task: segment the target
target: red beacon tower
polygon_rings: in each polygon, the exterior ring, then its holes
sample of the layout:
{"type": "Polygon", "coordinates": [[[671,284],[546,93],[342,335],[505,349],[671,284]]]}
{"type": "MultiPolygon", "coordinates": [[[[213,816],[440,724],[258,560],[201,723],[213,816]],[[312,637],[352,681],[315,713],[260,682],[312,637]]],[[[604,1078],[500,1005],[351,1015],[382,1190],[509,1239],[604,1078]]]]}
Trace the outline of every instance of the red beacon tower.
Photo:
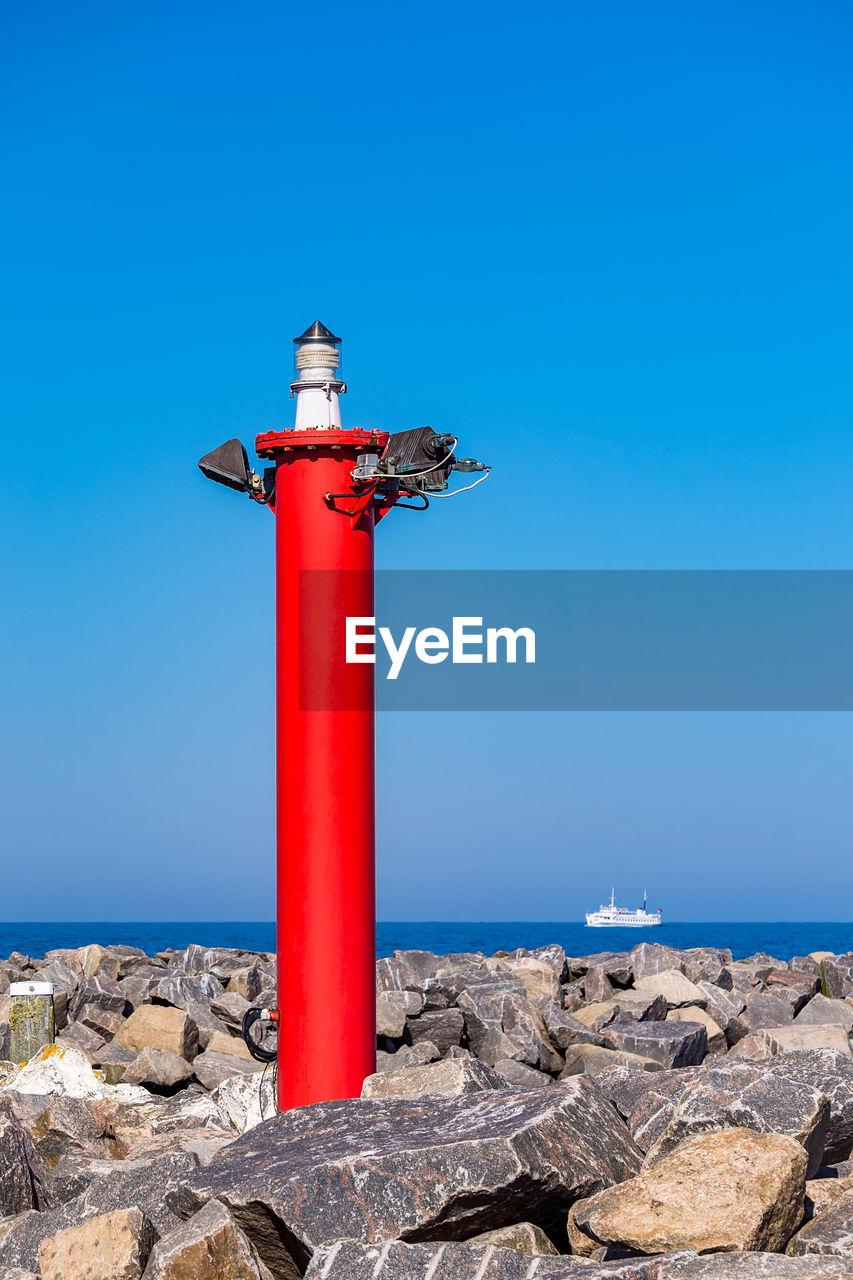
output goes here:
{"type": "Polygon", "coordinates": [[[242,1031],[252,1054],[261,1061],[277,1061],[277,1100],[281,1110],[334,1099],[359,1096],[364,1078],[375,1070],[375,887],[374,665],[345,661],[345,618],[374,616],[374,526],[394,507],[425,511],[434,495],[447,497],[450,472],[489,472],[481,462],[456,457],[457,437],[424,427],[391,435],[375,429],[342,428],[341,340],[318,321],[294,340],[296,416],[293,430],[261,433],[254,444],[258,455],[269,462],[261,477],[250,468],[246,448],[234,438],[202,458],[198,465],[207,477],[243,493],[274,511],[276,547],[277,1010],[250,1009],[242,1031]],[[266,1031],[277,1027],[277,1049],[266,1046],[266,1031]]]}

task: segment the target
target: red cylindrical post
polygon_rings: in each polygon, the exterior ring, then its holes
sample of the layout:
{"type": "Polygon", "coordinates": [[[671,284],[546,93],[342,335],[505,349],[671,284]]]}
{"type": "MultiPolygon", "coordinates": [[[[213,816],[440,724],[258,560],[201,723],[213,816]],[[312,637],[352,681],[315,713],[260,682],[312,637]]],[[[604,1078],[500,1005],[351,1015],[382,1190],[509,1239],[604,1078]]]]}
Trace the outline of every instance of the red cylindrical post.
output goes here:
{"type": "Polygon", "coordinates": [[[361,515],[351,475],[358,453],[377,445],[379,435],[360,431],[300,431],[259,436],[258,453],[275,459],[277,723],[278,1103],[282,1110],[326,1100],[359,1096],[364,1078],[375,1070],[374,723],[372,665],[345,663],[345,618],[373,616],[373,509],[369,501],[361,515]]]}

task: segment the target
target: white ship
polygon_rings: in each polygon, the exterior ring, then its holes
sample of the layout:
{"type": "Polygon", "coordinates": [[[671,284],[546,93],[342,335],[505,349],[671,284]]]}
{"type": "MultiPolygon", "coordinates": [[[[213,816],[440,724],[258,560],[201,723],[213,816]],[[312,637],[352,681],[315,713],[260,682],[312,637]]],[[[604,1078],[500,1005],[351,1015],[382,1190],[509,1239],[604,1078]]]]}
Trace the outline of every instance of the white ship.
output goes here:
{"type": "Polygon", "coordinates": [[[598,911],[586,913],[586,924],[590,927],[648,927],[659,926],[663,920],[660,908],[657,912],[646,912],[647,895],[644,891],[643,908],[634,910],[616,907],[615,902],[615,889],[612,889],[610,905],[601,905],[598,911]]]}

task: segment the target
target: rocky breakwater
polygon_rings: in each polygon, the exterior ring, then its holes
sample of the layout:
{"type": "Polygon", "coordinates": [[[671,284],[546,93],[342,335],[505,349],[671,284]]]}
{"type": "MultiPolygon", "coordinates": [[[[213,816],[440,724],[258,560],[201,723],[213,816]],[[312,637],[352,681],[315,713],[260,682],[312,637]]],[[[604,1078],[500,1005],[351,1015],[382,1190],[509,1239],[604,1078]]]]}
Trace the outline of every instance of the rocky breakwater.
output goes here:
{"type": "MultiPolygon", "coordinates": [[[[16,954],[0,965],[0,984],[40,976],[56,985],[58,1040],[27,1063],[0,1066],[0,1280],[297,1280],[582,1280],[816,1280],[853,1275],[853,956],[814,955],[787,960],[761,955],[734,962],[730,952],[642,943],[629,952],[570,957],[558,946],[495,955],[399,953],[377,964],[377,1072],[365,1081],[363,1096],[274,1115],[272,1072],[251,1060],[238,1034],[244,1010],[254,1004],[275,1004],[271,955],[193,947],[150,957],[130,947],[89,947],[33,959],[16,954]]],[[[334,1026],[316,1054],[336,1053],[334,1026]]],[[[0,1046],[8,1028],[0,1005],[0,1046]]]]}

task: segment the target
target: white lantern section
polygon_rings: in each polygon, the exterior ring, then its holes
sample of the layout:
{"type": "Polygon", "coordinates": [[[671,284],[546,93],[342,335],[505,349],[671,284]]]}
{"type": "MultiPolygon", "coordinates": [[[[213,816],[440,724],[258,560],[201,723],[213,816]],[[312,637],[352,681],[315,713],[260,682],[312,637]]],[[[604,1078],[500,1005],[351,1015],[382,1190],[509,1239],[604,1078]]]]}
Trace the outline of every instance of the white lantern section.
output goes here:
{"type": "Polygon", "coordinates": [[[346,389],[341,377],[341,339],[337,337],[319,321],[315,321],[304,333],[295,339],[294,378],[291,389],[297,398],[295,430],[340,430],[342,426],[339,399],[339,395],[346,389]]]}

